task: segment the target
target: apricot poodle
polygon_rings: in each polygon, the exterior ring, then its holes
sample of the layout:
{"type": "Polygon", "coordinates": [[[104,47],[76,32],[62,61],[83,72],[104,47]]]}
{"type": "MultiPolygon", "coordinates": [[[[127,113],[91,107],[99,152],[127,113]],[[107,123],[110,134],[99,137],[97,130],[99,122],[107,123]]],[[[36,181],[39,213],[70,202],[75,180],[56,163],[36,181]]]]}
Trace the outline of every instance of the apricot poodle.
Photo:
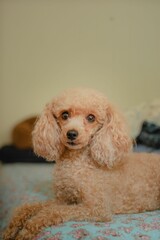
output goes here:
{"type": "Polygon", "coordinates": [[[111,221],[112,214],[129,213],[136,213],[158,209],[160,206],[160,156],[155,154],[136,153],[132,153],[132,142],[129,136],[125,122],[123,118],[108,101],[105,96],[93,90],[83,89],[73,89],[66,92],[60,96],[53,99],[53,101],[46,106],[42,114],[36,124],[33,133],[33,143],[35,152],[49,161],[57,161],[54,167],[54,183],[55,199],[49,201],[29,204],[26,204],[17,210],[4,234],[4,239],[28,240],[33,239],[43,228],[59,224],[63,222],[72,220],[79,221],[83,220],[90,221],[111,221]]]}

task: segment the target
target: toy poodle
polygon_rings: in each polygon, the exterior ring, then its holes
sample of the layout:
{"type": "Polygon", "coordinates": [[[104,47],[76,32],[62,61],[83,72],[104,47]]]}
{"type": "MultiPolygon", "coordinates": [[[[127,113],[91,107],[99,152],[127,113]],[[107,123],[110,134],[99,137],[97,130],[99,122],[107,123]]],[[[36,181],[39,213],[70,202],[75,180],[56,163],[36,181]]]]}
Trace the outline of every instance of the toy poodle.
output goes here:
{"type": "Polygon", "coordinates": [[[33,239],[43,228],[59,224],[66,221],[98,221],[103,222],[111,220],[113,214],[128,213],[136,213],[158,209],[160,206],[160,156],[155,154],[137,153],[132,153],[132,142],[123,116],[110,104],[106,97],[94,90],[84,89],[75,89],[66,91],[60,96],[54,98],[45,108],[35,125],[33,133],[33,142],[34,150],[36,154],[45,158],[49,161],[56,161],[54,167],[54,186],[55,198],[49,201],[27,204],[17,209],[9,225],[4,234],[4,239],[28,240],[33,239]]]}

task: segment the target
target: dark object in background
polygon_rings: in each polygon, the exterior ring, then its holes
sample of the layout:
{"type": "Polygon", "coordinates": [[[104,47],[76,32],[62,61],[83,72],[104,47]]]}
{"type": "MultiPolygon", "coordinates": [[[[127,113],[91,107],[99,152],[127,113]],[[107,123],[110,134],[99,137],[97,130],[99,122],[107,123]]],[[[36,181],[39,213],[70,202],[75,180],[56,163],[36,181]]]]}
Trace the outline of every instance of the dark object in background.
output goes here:
{"type": "Polygon", "coordinates": [[[136,140],[137,144],[143,144],[147,146],[152,147],[156,149],[160,148],[160,126],[157,125],[151,122],[144,121],[142,125],[142,127],[140,133],[137,137],[136,140]]]}
{"type": "Polygon", "coordinates": [[[36,156],[33,151],[32,149],[19,149],[12,145],[7,145],[0,148],[0,161],[2,161],[4,163],[13,163],[17,162],[22,163],[45,163],[47,162],[44,158],[36,156]]]}

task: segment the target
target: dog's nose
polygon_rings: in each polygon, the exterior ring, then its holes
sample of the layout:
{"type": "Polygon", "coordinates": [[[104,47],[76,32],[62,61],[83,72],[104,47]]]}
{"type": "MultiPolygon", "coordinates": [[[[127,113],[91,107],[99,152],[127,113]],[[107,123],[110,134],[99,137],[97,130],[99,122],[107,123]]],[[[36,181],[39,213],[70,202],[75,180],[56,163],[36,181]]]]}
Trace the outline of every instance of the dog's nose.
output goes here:
{"type": "Polygon", "coordinates": [[[70,140],[75,140],[77,138],[78,134],[79,133],[75,130],[69,130],[67,133],[67,138],[70,140]]]}

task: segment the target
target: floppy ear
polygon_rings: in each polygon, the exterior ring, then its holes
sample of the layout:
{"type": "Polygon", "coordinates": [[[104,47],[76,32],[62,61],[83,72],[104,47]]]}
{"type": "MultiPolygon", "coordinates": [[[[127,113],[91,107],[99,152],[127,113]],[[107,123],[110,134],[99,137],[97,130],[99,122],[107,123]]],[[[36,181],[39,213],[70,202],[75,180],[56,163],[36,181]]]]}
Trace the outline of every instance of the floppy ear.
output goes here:
{"type": "Polygon", "coordinates": [[[108,168],[112,168],[116,163],[120,162],[121,158],[131,150],[132,144],[131,138],[129,136],[125,122],[122,116],[115,110],[114,110],[113,106],[110,105],[106,107],[106,117],[104,123],[102,127],[94,136],[91,143],[91,154],[93,158],[99,165],[103,166],[107,166],[108,168]]]}
{"type": "Polygon", "coordinates": [[[63,151],[63,147],[60,141],[59,134],[60,136],[60,129],[58,125],[54,116],[52,104],[48,104],[45,108],[35,125],[32,135],[32,137],[34,152],[38,155],[45,158],[46,160],[51,161],[55,161],[59,159],[63,151]]]}

